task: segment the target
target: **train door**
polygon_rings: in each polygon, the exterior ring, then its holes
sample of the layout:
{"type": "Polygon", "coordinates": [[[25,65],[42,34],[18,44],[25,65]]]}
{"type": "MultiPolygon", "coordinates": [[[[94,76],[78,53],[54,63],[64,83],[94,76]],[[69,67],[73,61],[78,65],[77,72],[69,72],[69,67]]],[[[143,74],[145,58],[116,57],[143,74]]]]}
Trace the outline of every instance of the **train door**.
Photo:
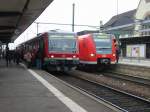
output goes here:
{"type": "Polygon", "coordinates": [[[86,38],[80,38],[79,41],[79,56],[80,60],[85,60],[87,56],[87,53],[88,47],[86,43],[87,42],[86,38]]]}
{"type": "Polygon", "coordinates": [[[45,39],[41,38],[39,40],[39,50],[41,54],[41,57],[42,61],[45,55],[45,51],[44,53],[45,49],[44,44],[44,40],[45,39]]]}

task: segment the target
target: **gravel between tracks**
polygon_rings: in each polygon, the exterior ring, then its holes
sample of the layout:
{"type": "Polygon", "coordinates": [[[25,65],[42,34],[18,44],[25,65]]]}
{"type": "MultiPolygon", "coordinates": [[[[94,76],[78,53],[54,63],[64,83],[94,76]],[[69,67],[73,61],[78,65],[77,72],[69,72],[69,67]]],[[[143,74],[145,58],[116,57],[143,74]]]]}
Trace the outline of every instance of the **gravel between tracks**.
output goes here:
{"type": "Polygon", "coordinates": [[[87,73],[79,71],[71,71],[70,74],[83,78],[84,77],[90,80],[96,81],[96,82],[111,86],[111,87],[127,92],[133,94],[137,96],[142,97],[150,101],[150,88],[149,86],[145,86],[138,84],[138,85],[134,83],[129,81],[125,81],[109,77],[102,75],[103,74],[98,75],[91,73],[87,73]]]}

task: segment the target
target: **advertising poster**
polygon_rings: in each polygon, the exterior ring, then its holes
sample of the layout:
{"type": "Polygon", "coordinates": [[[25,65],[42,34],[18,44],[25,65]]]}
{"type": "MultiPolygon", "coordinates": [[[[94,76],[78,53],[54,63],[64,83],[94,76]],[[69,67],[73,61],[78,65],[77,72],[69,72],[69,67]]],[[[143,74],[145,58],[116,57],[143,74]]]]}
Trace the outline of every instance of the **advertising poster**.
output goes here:
{"type": "Polygon", "coordinates": [[[126,54],[127,52],[126,56],[129,57],[134,57],[139,58],[137,57],[144,58],[145,58],[146,51],[145,53],[146,49],[146,45],[144,44],[138,44],[134,45],[128,45],[126,46],[127,48],[126,54]]]}

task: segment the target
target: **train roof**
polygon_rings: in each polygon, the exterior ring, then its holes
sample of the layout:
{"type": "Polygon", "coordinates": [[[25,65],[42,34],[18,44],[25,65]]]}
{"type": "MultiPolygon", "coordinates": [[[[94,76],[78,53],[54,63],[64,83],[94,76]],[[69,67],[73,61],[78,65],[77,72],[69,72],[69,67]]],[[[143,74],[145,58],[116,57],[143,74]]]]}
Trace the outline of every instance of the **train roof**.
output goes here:
{"type": "Polygon", "coordinates": [[[41,33],[40,33],[36,36],[33,38],[31,38],[31,39],[24,42],[18,45],[19,46],[26,43],[31,43],[29,42],[33,41],[37,39],[40,39],[42,35],[49,34],[67,34],[72,35],[70,34],[76,35],[78,33],[74,32],[67,31],[59,30],[49,30],[49,31],[41,33]]]}
{"type": "Polygon", "coordinates": [[[78,36],[90,34],[99,35],[113,35],[113,34],[102,32],[97,31],[99,30],[85,30],[83,31],[77,32],[77,34],[78,36]]]}
{"type": "Polygon", "coordinates": [[[77,32],[77,34],[78,36],[83,35],[94,33],[99,33],[99,31],[97,30],[82,30],[84,31],[77,32]]]}
{"type": "Polygon", "coordinates": [[[53,34],[74,34],[75,36],[76,32],[67,31],[61,30],[51,30],[46,33],[53,34]]]}

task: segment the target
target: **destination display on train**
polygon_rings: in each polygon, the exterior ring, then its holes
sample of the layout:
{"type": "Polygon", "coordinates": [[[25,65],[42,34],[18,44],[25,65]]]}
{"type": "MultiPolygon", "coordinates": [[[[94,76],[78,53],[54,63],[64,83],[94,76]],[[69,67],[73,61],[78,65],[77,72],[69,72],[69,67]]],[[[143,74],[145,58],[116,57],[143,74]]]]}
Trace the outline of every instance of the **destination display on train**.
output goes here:
{"type": "Polygon", "coordinates": [[[75,38],[75,35],[49,35],[50,38],[56,38],[54,39],[60,38],[58,39],[62,38],[66,38],[64,39],[68,38],[66,39],[72,38],[70,39],[75,38]]]}
{"type": "Polygon", "coordinates": [[[110,38],[111,36],[110,35],[102,34],[97,34],[92,37],[97,38],[110,38]]]}

